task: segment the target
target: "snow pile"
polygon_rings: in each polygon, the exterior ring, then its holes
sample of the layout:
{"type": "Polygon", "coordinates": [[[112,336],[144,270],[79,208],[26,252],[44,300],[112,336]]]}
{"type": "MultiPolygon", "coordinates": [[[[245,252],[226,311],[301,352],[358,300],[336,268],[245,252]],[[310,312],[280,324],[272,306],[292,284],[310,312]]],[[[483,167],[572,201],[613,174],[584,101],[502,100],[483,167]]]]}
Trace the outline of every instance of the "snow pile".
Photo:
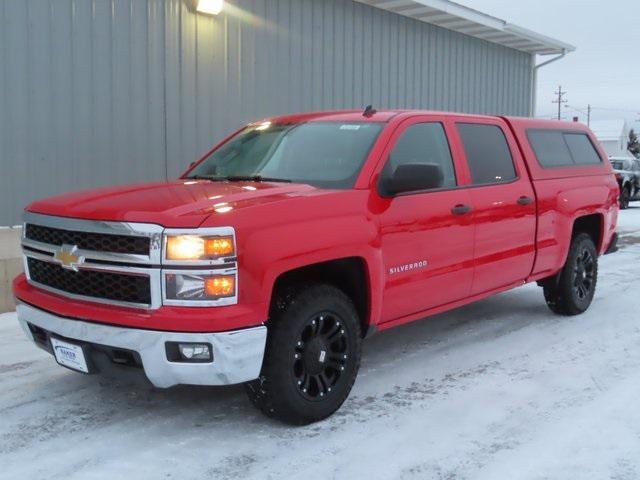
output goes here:
{"type": "Polygon", "coordinates": [[[82,376],[58,367],[52,358],[26,341],[11,314],[0,316],[0,478],[173,478],[188,479],[283,478],[303,476],[308,479],[349,478],[480,479],[640,479],[640,300],[640,208],[633,208],[620,215],[621,251],[601,259],[601,275],[595,302],[585,315],[570,318],[556,317],[547,310],[539,288],[530,285],[469,306],[382,334],[366,342],[361,373],[349,400],[337,414],[325,422],[302,428],[290,428],[265,419],[248,404],[241,387],[215,388],[180,387],[165,391],[155,390],[137,377],[82,376]]]}

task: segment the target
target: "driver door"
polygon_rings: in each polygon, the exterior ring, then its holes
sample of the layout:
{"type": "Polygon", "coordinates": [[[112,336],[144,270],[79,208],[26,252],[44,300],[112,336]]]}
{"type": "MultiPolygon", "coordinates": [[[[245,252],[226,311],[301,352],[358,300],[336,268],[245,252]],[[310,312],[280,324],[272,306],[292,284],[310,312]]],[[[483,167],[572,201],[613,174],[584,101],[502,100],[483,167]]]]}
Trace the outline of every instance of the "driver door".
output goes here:
{"type": "Polygon", "coordinates": [[[450,144],[447,133],[452,127],[443,118],[420,116],[408,120],[399,127],[392,137],[381,176],[390,175],[397,166],[403,163],[428,163],[440,165],[444,176],[443,185],[439,188],[425,191],[407,192],[385,200],[386,209],[380,215],[382,248],[385,282],[382,311],[382,322],[392,321],[465,298],[470,294],[473,275],[474,226],[472,220],[470,195],[467,189],[461,188],[466,182],[467,171],[457,158],[457,146],[450,144]]]}

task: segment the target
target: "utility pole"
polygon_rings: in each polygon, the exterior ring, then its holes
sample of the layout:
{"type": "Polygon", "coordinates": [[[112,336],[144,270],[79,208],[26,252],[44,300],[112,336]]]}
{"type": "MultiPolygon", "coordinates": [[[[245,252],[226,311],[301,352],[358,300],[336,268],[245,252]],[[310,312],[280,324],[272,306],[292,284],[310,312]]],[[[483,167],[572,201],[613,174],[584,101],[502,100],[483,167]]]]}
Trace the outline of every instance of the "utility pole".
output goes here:
{"type": "Polygon", "coordinates": [[[577,112],[579,112],[586,115],[587,119],[587,126],[591,127],[590,126],[591,115],[592,113],[593,107],[589,103],[586,110],[569,105],[565,103],[565,108],[568,108],[577,112]]]}
{"type": "Polygon", "coordinates": [[[553,93],[557,94],[557,100],[555,100],[551,103],[557,103],[558,105],[557,120],[561,120],[562,119],[561,110],[562,104],[566,104],[568,101],[563,97],[568,93],[565,91],[563,91],[561,86],[559,86],[557,91],[553,93]]]}

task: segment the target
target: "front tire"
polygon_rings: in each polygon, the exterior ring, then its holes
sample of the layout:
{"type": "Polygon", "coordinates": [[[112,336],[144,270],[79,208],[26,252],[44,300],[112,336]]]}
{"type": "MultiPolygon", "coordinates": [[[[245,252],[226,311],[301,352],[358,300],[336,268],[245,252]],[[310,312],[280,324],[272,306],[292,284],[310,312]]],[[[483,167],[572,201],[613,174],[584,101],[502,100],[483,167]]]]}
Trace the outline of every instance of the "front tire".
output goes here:
{"type": "Polygon", "coordinates": [[[597,251],[592,239],[588,234],[580,233],[573,238],[567,260],[562,270],[558,275],[546,280],[543,285],[544,296],[548,307],[555,313],[568,316],[581,314],[587,310],[592,302],[596,289],[598,269],[598,260],[597,251]]]}
{"type": "Polygon", "coordinates": [[[286,289],[277,296],[269,319],[266,350],[260,377],[246,385],[246,391],[253,404],[268,416],[294,425],[304,425],[324,419],[334,413],[346,399],[354,383],[360,364],[362,338],[359,317],[351,300],[340,290],[332,286],[323,284],[310,284],[297,289],[286,289]]]}

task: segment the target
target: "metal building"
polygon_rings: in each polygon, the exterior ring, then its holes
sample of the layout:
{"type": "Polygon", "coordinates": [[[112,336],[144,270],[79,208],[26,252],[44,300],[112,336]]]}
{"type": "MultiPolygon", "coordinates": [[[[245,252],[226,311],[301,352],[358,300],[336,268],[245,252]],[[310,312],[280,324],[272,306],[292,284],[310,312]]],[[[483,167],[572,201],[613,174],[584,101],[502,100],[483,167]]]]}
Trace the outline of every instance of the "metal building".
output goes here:
{"type": "Polygon", "coordinates": [[[228,0],[222,13],[213,16],[197,13],[193,0],[1,0],[0,11],[0,226],[19,223],[21,209],[31,200],[65,191],[103,185],[174,177],[214,143],[245,122],[287,112],[360,107],[371,103],[380,108],[413,108],[516,115],[529,115],[533,103],[535,54],[565,54],[571,46],[444,0],[228,0]]]}

